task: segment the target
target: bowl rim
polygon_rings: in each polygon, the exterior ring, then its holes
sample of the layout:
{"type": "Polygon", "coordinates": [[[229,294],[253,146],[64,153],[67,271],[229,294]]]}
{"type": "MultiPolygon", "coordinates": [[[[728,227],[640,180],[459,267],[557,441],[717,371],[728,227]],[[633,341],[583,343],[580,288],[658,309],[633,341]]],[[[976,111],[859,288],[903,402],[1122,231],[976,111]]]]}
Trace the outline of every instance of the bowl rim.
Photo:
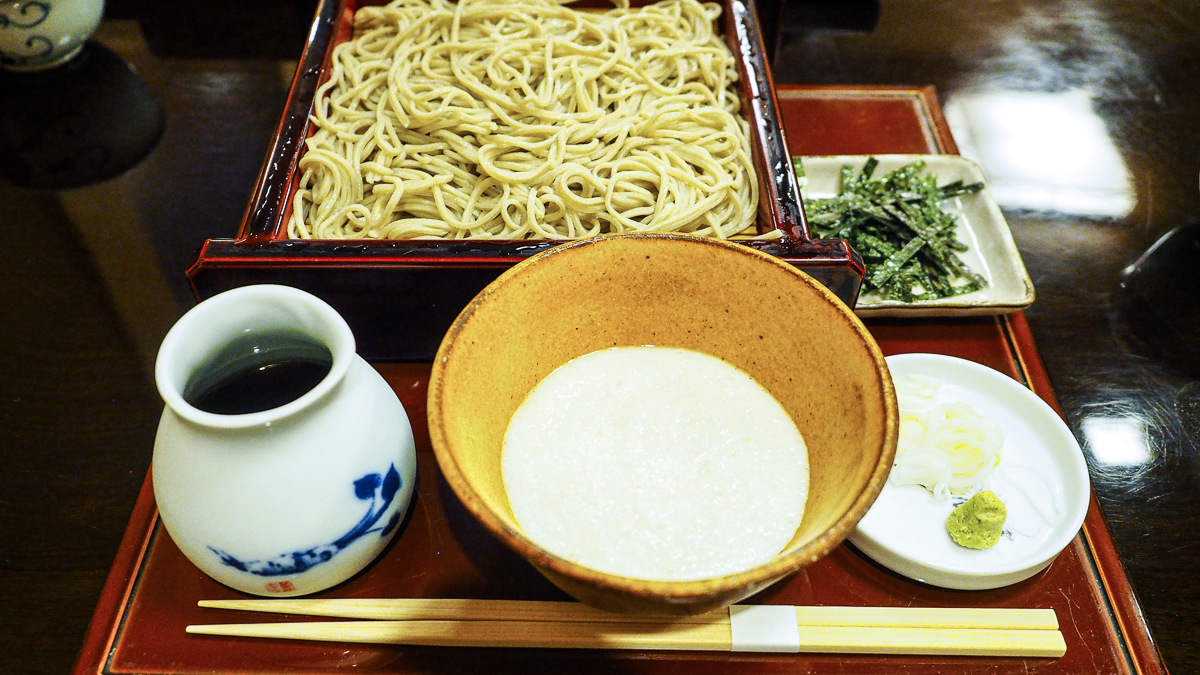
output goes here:
{"type": "Polygon", "coordinates": [[[882,351],[861,320],[833,292],[797,268],[773,256],[733,241],[682,233],[656,232],[625,232],[573,240],[530,257],[509,268],[471,300],[447,330],[432,364],[427,397],[427,417],[431,444],[443,476],[461,502],[487,530],[534,565],[590,587],[655,598],[671,603],[683,603],[747,588],[758,590],[825,556],[846,540],[881,492],[891,469],[898,435],[898,409],[892,380],[882,351]],[[743,572],[694,580],[655,580],[628,577],[596,570],[553,554],[507,524],[486,505],[463,476],[456,460],[447,449],[448,441],[443,431],[441,405],[443,374],[457,336],[478,307],[495,292],[547,257],[567,255],[579,247],[603,246],[614,242],[643,239],[666,240],[720,248],[776,266],[812,289],[837,308],[864,344],[879,376],[885,414],[883,450],[862,491],[832,526],[803,546],[743,572]]]}

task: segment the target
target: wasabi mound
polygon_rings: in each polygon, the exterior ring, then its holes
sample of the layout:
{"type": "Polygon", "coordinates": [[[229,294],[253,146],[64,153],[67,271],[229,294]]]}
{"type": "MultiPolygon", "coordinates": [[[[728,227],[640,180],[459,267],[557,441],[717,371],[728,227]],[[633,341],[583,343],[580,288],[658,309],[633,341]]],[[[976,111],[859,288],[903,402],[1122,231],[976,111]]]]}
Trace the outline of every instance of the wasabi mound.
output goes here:
{"type": "Polygon", "coordinates": [[[955,509],[947,519],[946,528],[950,536],[958,545],[973,549],[986,549],[995,545],[1001,536],[1007,515],[1006,506],[992,491],[981,491],[973,496],[965,503],[955,509]]]}

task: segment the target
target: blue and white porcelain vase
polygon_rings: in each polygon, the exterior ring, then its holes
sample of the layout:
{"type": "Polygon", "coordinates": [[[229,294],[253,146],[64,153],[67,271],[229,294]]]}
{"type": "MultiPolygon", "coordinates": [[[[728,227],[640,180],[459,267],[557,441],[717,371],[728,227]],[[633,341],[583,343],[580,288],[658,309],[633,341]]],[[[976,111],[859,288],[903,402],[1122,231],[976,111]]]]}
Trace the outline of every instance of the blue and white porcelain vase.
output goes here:
{"type": "Polygon", "coordinates": [[[167,532],[189,560],[218,582],[245,593],[281,597],[315,593],[345,581],[365,568],[394,537],[411,501],[416,478],[415,442],[406,412],[388,383],[357,354],[351,329],[334,309],[313,295],[287,286],[257,285],[227,291],[198,304],[175,324],[162,342],[156,364],[156,384],[165,404],[154,447],[152,479],[159,512],[167,532]],[[266,368],[280,343],[292,354],[298,343],[327,357],[327,373],[293,399],[264,404],[275,406],[249,412],[212,407],[197,395],[237,370],[231,363],[259,359],[249,370],[266,368]]]}

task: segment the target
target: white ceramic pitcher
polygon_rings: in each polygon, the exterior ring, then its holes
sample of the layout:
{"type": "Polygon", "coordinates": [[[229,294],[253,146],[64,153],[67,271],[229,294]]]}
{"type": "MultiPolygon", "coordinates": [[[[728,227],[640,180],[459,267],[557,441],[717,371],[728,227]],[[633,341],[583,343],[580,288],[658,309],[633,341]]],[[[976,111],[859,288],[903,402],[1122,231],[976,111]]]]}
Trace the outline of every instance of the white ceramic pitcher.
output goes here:
{"type": "Polygon", "coordinates": [[[332,307],[309,293],[285,286],[255,285],[224,292],[196,305],[173,326],[161,345],[156,364],[156,384],[165,404],[154,447],[152,478],[159,512],[168,533],[185,555],[211,578],[240,591],[257,595],[290,596],[319,592],[350,578],[372,561],[394,536],[411,500],[416,478],[415,444],[406,411],[386,381],[356,353],[352,330],[332,307]],[[265,410],[222,415],[197,408],[192,390],[227,367],[232,353],[281,335],[301,340],[331,356],[328,374],[296,399],[265,410]]]}

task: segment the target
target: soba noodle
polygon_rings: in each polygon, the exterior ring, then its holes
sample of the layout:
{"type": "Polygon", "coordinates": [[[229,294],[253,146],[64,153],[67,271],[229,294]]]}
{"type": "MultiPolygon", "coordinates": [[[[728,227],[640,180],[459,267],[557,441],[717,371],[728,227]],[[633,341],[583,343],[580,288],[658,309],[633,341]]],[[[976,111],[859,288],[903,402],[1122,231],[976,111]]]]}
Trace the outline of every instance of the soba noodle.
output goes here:
{"type": "Polygon", "coordinates": [[[573,10],[551,0],[398,0],[385,7],[363,7],[355,14],[355,36],[335,49],[329,80],[319,89],[313,119],[316,128],[303,155],[287,233],[293,238],[451,238],[560,239],[636,230],[676,231],[728,238],[754,224],[759,189],[750,153],[748,123],[738,114],[735,60],[713,28],[721,7],[689,0],[670,0],[637,10],[623,6],[607,11],[573,10]]]}

